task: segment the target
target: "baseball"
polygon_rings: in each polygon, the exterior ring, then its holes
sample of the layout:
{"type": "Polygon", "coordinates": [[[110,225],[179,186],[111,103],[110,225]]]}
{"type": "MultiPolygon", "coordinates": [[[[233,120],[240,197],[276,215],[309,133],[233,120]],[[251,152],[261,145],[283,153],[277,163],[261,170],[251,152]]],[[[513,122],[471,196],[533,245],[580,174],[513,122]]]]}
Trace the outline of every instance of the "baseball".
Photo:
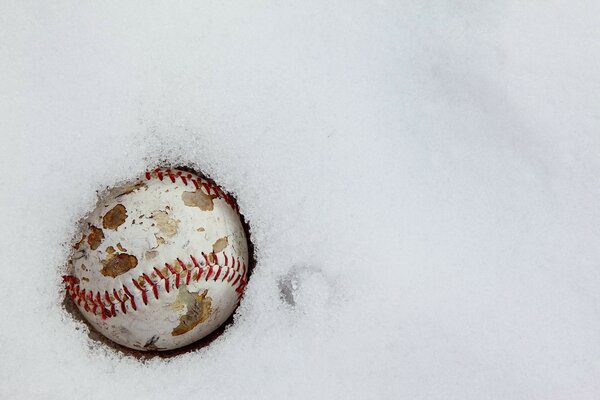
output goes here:
{"type": "Polygon", "coordinates": [[[177,169],[155,169],[130,182],[111,189],[101,195],[95,208],[81,223],[81,238],[75,245],[68,264],[68,275],[63,276],[67,291],[83,315],[95,329],[116,343],[137,350],[171,350],[190,344],[208,335],[225,322],[234,312],[247,282],[248,246],[246,235],[234,200],[217,186],[195,174],[177,169]]]}

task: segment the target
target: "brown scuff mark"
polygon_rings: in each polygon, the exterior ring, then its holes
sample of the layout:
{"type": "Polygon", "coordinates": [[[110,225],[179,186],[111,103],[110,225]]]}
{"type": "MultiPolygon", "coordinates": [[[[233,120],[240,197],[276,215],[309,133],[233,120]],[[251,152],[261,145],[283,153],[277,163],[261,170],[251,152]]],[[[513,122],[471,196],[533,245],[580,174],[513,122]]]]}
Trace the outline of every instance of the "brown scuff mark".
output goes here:
{"type": "Polygon", "coordinates": [[[163,276],[167,276],[171,273],[170,272],[167,266],[166,266],[162,268],[161,271],[163,275],[163,276]]]}
{"type": "Polygon", "coordinates": [[[111,254],[115,253],[115,250],[113,246],[108,246],[106,249],[106,253],[111,254]]]}
{"type": "Polygon", "coordinates": [[[81,280],[87,282],[89,282],[89,279],[86,277],[82,277],[81,280]]]}
{"type": "Polygon", "coordinates": [[[199,232],[204,232],[205,230],[205,228],[204,227],[200,227],[195,230],[199,232]]]}
{"type": "Polygon", "coordinates": [[[115,199],[133,192],[138,189],[143,187],[147,189],[147,187],[146,183],[142,182],[137,183],[125,185],[117,189],[116,188],[116,192],[115,199]]]}
{"type": "Polygon", "coordinates": [[[182,199],[185,205],[191,207],[197,207],[204,211],[212,211],[214,207],[213,199],[218,196],[209,195],[205,193],[200,189],[198,189],[193,192],[185,191],[182,195],[182,199]]]}
{"type": "Polygon", "coordinates": [[[207,256],[207,257],[209,264],[216,264],[217,260],[217,259],[214,253],[209,253],[207,256]]]}
{"type": "Polygon", "coordinates": [[[178,336],[186,333],[190,331],[198,325],[208,319],[212,311],[211,302],[212,304],[212,299],[207,296],[208,289],[201,294],[193,292],[191,293],[187,290],[187,286],[180,286],[176,301],[172,306],[174,309],[179,310],[183,309],[184,304],[186,307],[186,313],[180,317],[180,322],[178,326],[174,328],[170,335],[174,336],[178,336]]]}
{"type": "Polygon", "coordinates": [[[158,211],[153,211],[150,217],[156,221],[156,225],[162,235],[168,237],[172,237],[177,233],[178,229],[178,225],[180,221],[175,219],[168,215],[169,214],[165,211],[156,210],[158,211]]]}
{"type": "Polygon", "coordinates": [[[90,225],[90,232],[87,238],[87,241],[89,245],[92,250],[96,250],[99,246],[104,238],[104,234],[102,230],[98,228],[93,225],[90,225]]]}
{"type": "Polygon", "coordinates": [[[158,340],[160,338],[158,335],[154,335],[149,339],[143,347],[144,349],[149,350],[157,351],[158,350],[166,350],[165,348],[161,348],[156,346],[155,344],[158,340]]]}
{"type": "Polygon", "coordinates": [[[75,250],[79,250],[82,245],[84,242],[86,238],[86,236],[87,235],[83,234],[79,242],[78,242],[73,246],[75,250]]]}
{"type": "Polygon", "coordinates": [[[119,251],[123,252],[127,252],[127,250],[120,244],[122,243],[117,243],[116,245],[119,250],[119,251]]]}
{"type": "Polygon", "coordinates": [[[158,251],[150,250],[148,251],[146,251],[144,257],[145,259],[150,260],[154,259],[158,254],[158,251]]]}
{"type": "Polygon", "coordinates": [[[127,211],[125,207],[121,204],[117,204],[117,205],[107,212],[102,219],[103,228],[108,229],[117,230],[118,227],[124,223],[127,217],[127,211]]]}
{"type": "Polygon", "coordinates": [[[139,276],[136,280],[141,287],[145,289],[147,282],[143,276],[139,276]]]}
{"type": "Polygon", "coordinates": [[[100,271],[104,276],[109,276],[114,278],[136,267],[139,262],[135,256],[123,253],[124,254],[111,254],[105,259],[101,261],[103,266],[100,271]]]}
{"type": "Polygon", "coordinates": [[[213,246],[212,244],[213,252],[214,253],[218,253],[222,251],[226,248],[228,244],[228,239],[226,235],[225,237],[221,238],[214,242],[213,246]]]}

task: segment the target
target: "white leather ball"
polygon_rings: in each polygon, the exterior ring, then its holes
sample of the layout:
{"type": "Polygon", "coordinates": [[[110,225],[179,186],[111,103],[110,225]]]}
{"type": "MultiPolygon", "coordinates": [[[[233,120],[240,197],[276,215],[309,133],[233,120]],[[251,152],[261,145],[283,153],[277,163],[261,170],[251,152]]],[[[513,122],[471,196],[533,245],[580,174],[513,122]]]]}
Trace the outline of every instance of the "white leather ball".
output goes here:
{"type": "Polygon", "coordinates": [[[116,343],[136,350],[168,350],[185,346],[210,334],[233,314],[247,281],[248,249],[247,240],[235,202],[217,186],[192,173],[175,169],[155,169],[136,180],[109,190],[100,198],[95,209],[82,221],[82,235],[69,261],[69,274],[64,277],[66,289],[85,318],[101,333],[116,343]]]}

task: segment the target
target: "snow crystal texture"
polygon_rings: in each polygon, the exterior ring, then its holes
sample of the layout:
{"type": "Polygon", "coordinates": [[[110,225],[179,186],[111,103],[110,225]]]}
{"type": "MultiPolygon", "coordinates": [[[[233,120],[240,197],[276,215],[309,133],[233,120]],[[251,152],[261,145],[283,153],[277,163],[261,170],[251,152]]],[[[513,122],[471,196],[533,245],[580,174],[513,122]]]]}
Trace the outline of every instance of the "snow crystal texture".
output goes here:
{"type": "Polygon", "coordinates": [[[76,2],[6,1],[0,5],[0,241],[0,398],[13,399],[183,399],[599,399],[600,392],[600,4],[597,0],[503,1],[437,0],[281,1],[76,2]],[[77,220],[94,206],[96,192],[164,160],[197,167],[235,195],[251,229],[257,263],[233,325],[207,347],[169,359],[153,358],[142,362],[88,338],[85,326],[63,310],[61,276],[77,220]]]}

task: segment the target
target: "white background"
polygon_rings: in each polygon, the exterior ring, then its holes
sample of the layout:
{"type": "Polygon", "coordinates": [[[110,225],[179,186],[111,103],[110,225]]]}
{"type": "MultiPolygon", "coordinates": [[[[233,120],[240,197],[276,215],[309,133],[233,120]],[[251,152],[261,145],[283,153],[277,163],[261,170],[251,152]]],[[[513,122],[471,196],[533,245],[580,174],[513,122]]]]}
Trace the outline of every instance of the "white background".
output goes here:
{"type": "Polygon", "coordinates": [[[600,389],[600,4],[597,0],[513,1],[254,1],[102,2],[3,1],[0,7],[0,328],[0,397],[8,399],[180,399],[599,399],[600,389]],[[237,196],[251,227],[258,262],[233,325],[206,349],[167,360],[155,359],[142,363],[90,340],[81,325],[62,309],[61,275],[76,221],[94,205],[95,192],[165,159],[198,167],[237,196]],[[291,294],[282,297],[281,286],[291,288],[291,294]]]}

